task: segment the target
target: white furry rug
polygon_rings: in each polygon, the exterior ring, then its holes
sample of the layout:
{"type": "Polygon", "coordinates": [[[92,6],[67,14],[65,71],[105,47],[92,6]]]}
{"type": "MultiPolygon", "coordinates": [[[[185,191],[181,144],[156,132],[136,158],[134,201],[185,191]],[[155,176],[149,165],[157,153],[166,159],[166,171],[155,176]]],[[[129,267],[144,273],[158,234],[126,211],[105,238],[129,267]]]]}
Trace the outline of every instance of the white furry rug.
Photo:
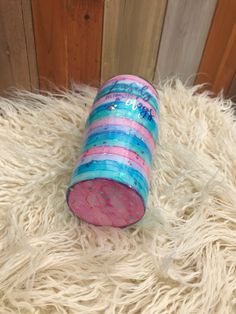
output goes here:
{"type": "Polygon", "coordinates": [[[187,89],[179,81],[175,87],[165,86],[160,90],[161,106],[161,121],[160,140],[154,160],[152,181],[148,207],[145,217],[139,224],[123,229],[96,227],[80,222],[67,208],[65,194],[70,175],[78,156],[86,116],[95,94],[95,90],[87,87],[58,97],[19,93],[14,100],[0,99],[0,219],[1,250],[0,255],[0,313],[77,313],[172,314],[211,313],[230,314],[236,312],[236,128],[230,101],[209,98],[205,95],[194,95],[196,89],[187,89]]]}

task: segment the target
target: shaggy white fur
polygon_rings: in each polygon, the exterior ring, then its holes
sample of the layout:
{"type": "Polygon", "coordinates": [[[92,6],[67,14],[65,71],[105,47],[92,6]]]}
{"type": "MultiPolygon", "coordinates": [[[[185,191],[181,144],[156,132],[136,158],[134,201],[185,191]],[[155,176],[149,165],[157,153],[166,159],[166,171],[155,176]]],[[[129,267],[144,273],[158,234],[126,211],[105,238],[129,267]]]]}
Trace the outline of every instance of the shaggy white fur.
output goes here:
{"type": "Polygon", "coordinates": [[[62,95],[43,95],[20,92],[13,100],[0,99],[0,219],[1,250],[0,255],[0,313],[103,313],[184,314],[235,313],[236,309],[236,127],[230,101],[196,94],[197,88],[186,88],[178,80],[173,88],[168,83],[160,89],[161,117],[160,141],[155,154],[148,206],[145,218],[137,224],[125,229],[118,229],[107,227],[97,227],[80,222],[69,210],[66,204],[65,195],[70,175],[77,159],[82,141],[85,119],[97,90],[84,86],[62,95]]]}

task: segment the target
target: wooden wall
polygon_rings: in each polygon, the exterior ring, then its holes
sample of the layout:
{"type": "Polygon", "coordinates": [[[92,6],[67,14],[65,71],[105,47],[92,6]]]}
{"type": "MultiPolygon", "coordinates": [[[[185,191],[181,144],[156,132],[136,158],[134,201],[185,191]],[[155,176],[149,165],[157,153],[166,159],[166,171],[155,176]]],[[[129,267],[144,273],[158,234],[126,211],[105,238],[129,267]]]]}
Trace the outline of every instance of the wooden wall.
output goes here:
{"type": "Polygon", "coordinates": [[[163,27],[162,37],[155,76],[155,81],[164,80],[169,77],[177,75],[184,81],[188,80],[189,84],[193,83],[201,58],[207,37],[212,18],[216,5],[217,0],[169,0],[168,2],[165,20],[163,27]]]}
{"type": "Polygon", "coordinates": [[[0,91],[4,91],[11,87],[24,88],[30,90],[52,90],[56,87],[68,88],[73,81],[98,86],[105,80],[114,75],[122,73],[131,73],[139,75],[155,83],[173,76],[178,77],[190,85],[194,83],[209,83],[208,88],[216,93],[223,89],[225,94],[233,97],[236,93],[236,0],[44,0],[0,0],[0,91]]]}
{"type": "Polygon", "coordinates": [[[208,82],[212,91],[216,93],[223,88],[227,95],[235,75],[236,63],[236,0],[219,0],[211,26],[205,48],[198,71],[199,73],[196,78],[196,83],[201,83],[208,82]]]}
{"type": "Polygon", "coordinates": [[[53,82],[56,86],[63,87],[69,86],[71,80],[97,85],[100,79],[101,50],[102,48],[102,34],[103,12],[104,5],[103,0],[49,0],[45,1],[39,0],[32,0],[32,7],[36,46],[38,66],[40,81],[40,88],[45,89],[50,88],[50,82],[53,82]]]}
{"type": "Polygon", "coordinates": [[[30,0],[0,0],[0,90],[4,90],[11,86],[19,88],[24,88],[30,90],[34,87],[38,88],[38,77],[36,61],[36,54],[34,41],[34,37],[31,13],[31,4],[30,0]]]}

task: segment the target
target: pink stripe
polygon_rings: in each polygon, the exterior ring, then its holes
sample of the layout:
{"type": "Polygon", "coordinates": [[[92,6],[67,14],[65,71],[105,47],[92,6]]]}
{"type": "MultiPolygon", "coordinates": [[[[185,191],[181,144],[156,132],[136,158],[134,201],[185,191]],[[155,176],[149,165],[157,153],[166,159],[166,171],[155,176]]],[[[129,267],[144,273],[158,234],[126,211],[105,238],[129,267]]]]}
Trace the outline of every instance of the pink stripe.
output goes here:
{"type": "Polygon", "coordinates": [[[115,93],[111,94],[106,95],[100,98],[96,101],[93,104],[92,109],[93,109],[106,102],[110,101],[114,101],[113,97],[114,98],[117,98],[113,96],[115,95],[114,94],[116,95],[120,95],[118,97],[121,97],[121,99],[125,99],[132,98],[127,96],[127,93],[113,92],[115,93]],[[109,95],[109,99],[108,97],[109,95]]]}
{"type": "Polygon", "coordinates": [[[116,155],[127,158],[136,163],[145,170],[143,171],[148,174],[149,177],[150,172],[149,168],[143,159],[137,154],[127,149],[121,147],[115,146],[100,146],[98,147],[94,147],[84,152],[79,158],[77,162],[78,163],[80,163],[82,159],[88,156],[96,154],[111,154],[116,155]]]}
{"type": "Polygon", "coordinates": [[[80,164],[82,164],[90,162],[96,160],[111,160],[122,163],[123,164],[127,166],[131,167],[136,170],[140,172],[145,178],[148,181],[150,173],[150,171],[148,167],[146,166],[140,165],[135,161],[132,160],[132,162],[128,156],[122,156],[115,154],[107,154],[101,153],[99,154],[92,154],[85,156],[82,157],[84,158],[80,158],[80,164]]]}
{"type": "MultiPolygon", "coordinates": [[[[159,121],[157,113],[153,107],[147,102],[142,99],[140,99],[137,101],[143,104],[148,110],[152,109],[152,114],[154,119],[157,125],[159,122],[159,121]]],[[[109,98],[106,99],[106,97],[109,95],[105,95],[105,96],[99,99],[93,104],[92,109],[94,109],[103,104],[110,101],[115,101],[115,99],[113,99],[117,97],[109,98]]],[[[126,100],[131,99],[132,101],[132,98],[127,96],[127,93],[113,93],[115,94],[119,94],[122,99],[120,100],[126,100]],[[122,97],[123,96],[125,97],[122,97]]],[[[132,106],[130,105],[129,105],[130,107],[132,106]]],[[[138,109],[137,107],[136,111],[138,109]]],[[[109,96],[111,95],[110,93],[109,96]]]]}
{"type": "Polygon", "coordinates": [[[159,101],[159,97],[157,92],[150,83],[139,77],[131,75],[119,75],[112,78],[107,81],[101,86],[100,90],[106,86],[110,83],[119,80],[123,80],[121,81],[129,80],[137,82],[143,85],[147,85],[150,90],[159,101]]]}
{"type": "Polygon", "coordinates": [[[97,127],[101,126],[112,125],[118,125],[122,126],[122,125],[131,127],[133,129],[140,135],[145,139],[146,144],[150,147],[150,149],[151,153],[154,149],[155,145],[152,135],[148,132],[146,128],[134,121],[130,120],[126,118],[112,117],[108,117],[110,118],[105,118],[100,120],[94,121],[87,130],[86,133],[87,134],[92,130],[97,127]]]}

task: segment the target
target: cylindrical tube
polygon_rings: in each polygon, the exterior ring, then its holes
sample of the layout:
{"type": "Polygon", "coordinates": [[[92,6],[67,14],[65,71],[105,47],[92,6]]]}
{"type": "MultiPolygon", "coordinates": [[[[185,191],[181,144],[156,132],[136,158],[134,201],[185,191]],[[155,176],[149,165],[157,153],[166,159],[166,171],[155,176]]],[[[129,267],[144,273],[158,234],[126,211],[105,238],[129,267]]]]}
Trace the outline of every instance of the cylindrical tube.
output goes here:
{"type": "Polygon", "coordinates": [[[150,172],[153,151],[158,137],[158,126],[159,108],[157,91],[150,84],[140,77],[129,75],[119,75],[105,82],[98,92],[86,123],[86,134],[80,157],[72,176],[67,195],[67,201],[71,210],[84,221],[97,225],[124,227],[139,221],[144,215],[148,195],[150,172]]]}

